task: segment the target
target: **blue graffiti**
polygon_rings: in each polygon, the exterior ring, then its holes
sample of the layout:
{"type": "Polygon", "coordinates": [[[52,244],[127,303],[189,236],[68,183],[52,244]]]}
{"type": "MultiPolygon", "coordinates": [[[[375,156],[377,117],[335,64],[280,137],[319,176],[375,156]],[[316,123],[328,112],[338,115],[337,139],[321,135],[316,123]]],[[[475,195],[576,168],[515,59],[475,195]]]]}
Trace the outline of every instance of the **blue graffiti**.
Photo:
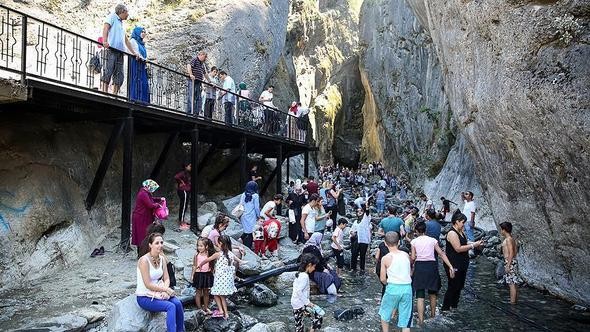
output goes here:
{"type": "MultiPolygon", "coordinates": [[[[7,205],[0,201],[0,212],[2,212],[6,215],[7,214],[11,214],[21,216],[29,209],[30,205],[29,203],[25,204],[21,207],[14,207],[7,205]]],[[[0,225],[4,232],[12,231],[10,224],[6,218],[0,213],[0,225]]],[[[17,196],[12,193],[4,190],[5,191],[0,191],[0,196],[7,196],[11,198],[15,198],[17,196]]]]}

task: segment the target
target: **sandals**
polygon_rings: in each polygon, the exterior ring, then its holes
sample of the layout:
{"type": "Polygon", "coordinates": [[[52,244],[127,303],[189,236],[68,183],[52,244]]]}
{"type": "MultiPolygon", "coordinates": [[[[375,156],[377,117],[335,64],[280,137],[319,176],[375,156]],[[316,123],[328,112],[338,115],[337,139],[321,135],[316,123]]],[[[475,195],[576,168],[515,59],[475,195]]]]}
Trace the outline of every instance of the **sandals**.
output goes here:
{"type": "Polygon", "coordinates": [[[217,310],[214,310],[211,316],[213,318],[220,318],[224,317],[224,315],[221,311],[217,310]]]}
{"type": "Polygon", "coordinates": [[[100,256],[104,255],[105,251],[104,246],[99,247],[101,248],[95,248],[91,254],[90,257],[93,257],[100,256]]]}

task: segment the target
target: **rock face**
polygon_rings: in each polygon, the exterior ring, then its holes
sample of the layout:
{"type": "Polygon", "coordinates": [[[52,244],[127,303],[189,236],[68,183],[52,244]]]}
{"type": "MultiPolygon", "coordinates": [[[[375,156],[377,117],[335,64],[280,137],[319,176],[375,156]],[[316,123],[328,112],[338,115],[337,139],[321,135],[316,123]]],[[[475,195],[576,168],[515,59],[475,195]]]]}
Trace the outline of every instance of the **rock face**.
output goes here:
{"type": "Polygon", "coordinates": [[[363,160],[383,160],[385,165],[399,173],[406,173],[416,180],[438,174],[455,139],[452,117],[447,97],[444,91],[442,69],[429,33],[419,23],[405,1],[374,0],[362,2],[360,18],[360,43],[363,49],[360,63],[363,84],[366,92],[363,110],[364,117],[363,160]]]}
{"type": "MultiPolygon", "coordinates": [[[[519,256],[521,269],[528,282],[577,301],[590,302],[589,293],[581,291],[590,287],[588,278],[590,229],[584,226],[582,219],[589,211],[589,178],[586,170],[590,157],[586,152],[590,137],[588,129],[590,66],[586,60],[590,54],[587,23],[590,16],[588,4],[582,1],[448,1],[407,0],[403,1],[364,1],[361,23],[362,39],[376,42],[368,45],[363,64],[367,74],[365,80],[371,81],[371,71],[398,72],[396,88],[409,87],[398,101],[390,104],[386,109],[399,108],[421,98],[415,91],[424,91],[434,106],[426,105],[429,109],[438,110],[437,127],[424,119],[416,123],[403,124],[390,140],[391,144],[384,144],[366,130],[365,139],[375,151],[368,155],[377,157],[393,153],[404,168],[412,165],[405,162],[412,155],[404,152],[397,154],[396,147],[433,147],[433,151],[448,151],[453,141],[440,134],[447,129],[453,137],[463,136],[445,164],[445,158],[436,158],[434,163],[425,163],[432,172],[425,172],[429,176],[439,175],[435,181],[453,191],[464,185],[471,185],[477,191],[479,182],[483,197],[496,223],[507,220],[513,221],[521,246],[519,256]],[[396,45],[386,63],[375,62],[374,44],[396,45]],[[404,139],[404,130],[414,130],[421,134],[416,142],[404,139]],[[400,71],[399,57],[412,72],[400,71]],[[438,136],[436,147],[423,141],[438,136]],[[452,184],[453,174],[462,176],[459,182],[452,184]],[[380,23],[394,16],[391,24],[380,23]],[[439,121],[449,118],[449,126],[439,121]],[[415,61],[424,65],[413,67],[415,61]]],[[[365,104],[365,124],[385,113],[380,106],[390,99],[392,90],[379,90],[370,85],[365,104]],[[369,108],[378,109],[375,113],[367,115],[369,108]]],[[[443,191],[430,183],[426,186],[434,193],[443,191]]],[[[410,121],[413,115],[406,113],[405,121],[410,121]]]]}

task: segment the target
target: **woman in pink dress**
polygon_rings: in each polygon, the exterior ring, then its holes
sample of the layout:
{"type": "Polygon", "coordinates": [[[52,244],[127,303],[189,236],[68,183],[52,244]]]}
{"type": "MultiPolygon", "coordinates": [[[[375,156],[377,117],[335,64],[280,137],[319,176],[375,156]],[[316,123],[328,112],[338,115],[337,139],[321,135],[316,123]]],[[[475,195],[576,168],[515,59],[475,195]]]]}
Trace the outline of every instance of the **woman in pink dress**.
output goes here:
{"type": "Polygon", "coordinates": [[[149,179],[142,182],[142,187],[139,191],[136,197],[135,207],[132,216],[132,230],[131,245],[139,245],[147,235],[147,229],[154,220],[154,213],[156,209],[160,207],[161,198],[156,198],[151,195],[160,187],[155,181],[149,179]]]}

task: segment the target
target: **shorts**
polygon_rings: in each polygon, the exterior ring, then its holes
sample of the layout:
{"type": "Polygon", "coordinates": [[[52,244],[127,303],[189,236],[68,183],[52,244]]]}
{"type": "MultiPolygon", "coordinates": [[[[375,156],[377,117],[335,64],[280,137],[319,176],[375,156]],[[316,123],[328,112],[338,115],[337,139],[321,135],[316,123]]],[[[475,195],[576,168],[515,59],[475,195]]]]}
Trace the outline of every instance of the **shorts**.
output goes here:
{"type": "Polygon", "coordinates": [[[111,77],[113,85],[121,86],[124,80],[124,53],[120,51],[116,50],[107,49],[105,53],[105,57],[103,69],[103,73],[101,77],[101,81],[105,83],[111,83],[111,77]]]}
{"type": "Polygon", "coordinates": [[[398,310],[398,327],[403,328],[410,328],[412,324],[413,298],[412,297],[412,288],[411,284],[404,285],[394,284],[387,284],[385,292],[380,305],[379,314],[383,322],[390,322],[394,308],[398,310]]]}

